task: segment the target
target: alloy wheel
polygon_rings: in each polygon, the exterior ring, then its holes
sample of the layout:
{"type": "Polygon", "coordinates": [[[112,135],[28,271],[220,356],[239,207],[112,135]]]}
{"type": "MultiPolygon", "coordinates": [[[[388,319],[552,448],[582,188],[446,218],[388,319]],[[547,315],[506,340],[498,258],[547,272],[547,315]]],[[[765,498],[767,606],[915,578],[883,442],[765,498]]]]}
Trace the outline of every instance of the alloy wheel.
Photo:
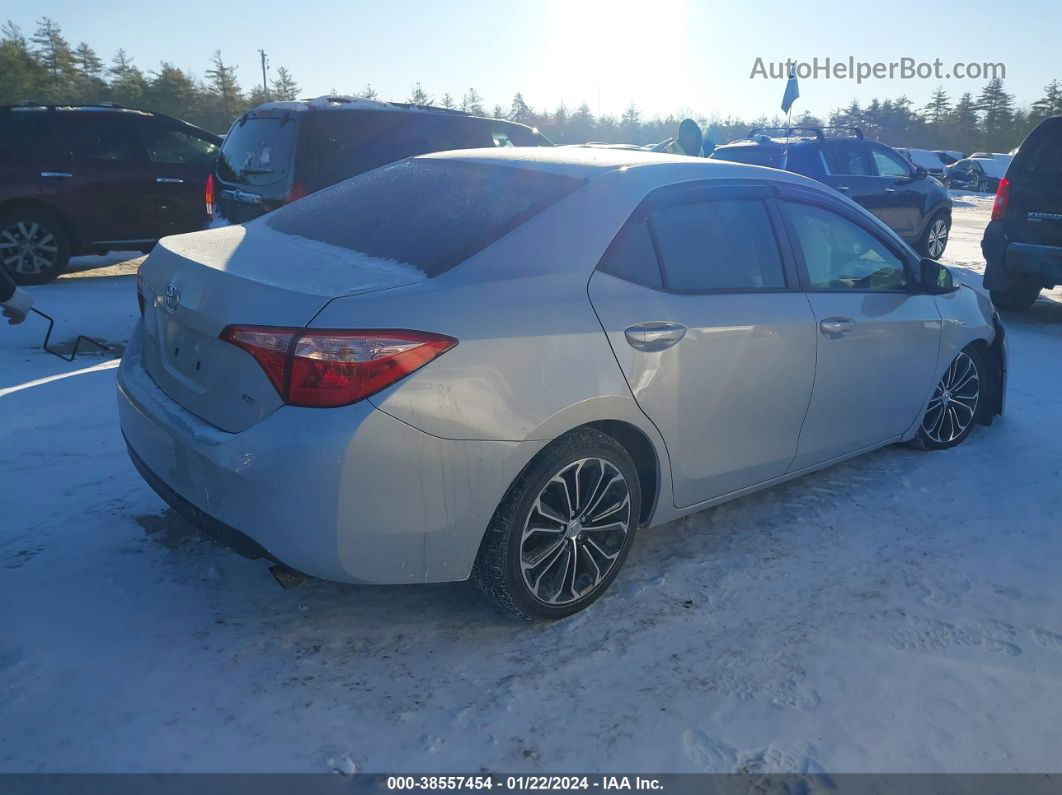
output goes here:
{"type": "Polygon", "coordinates": [[[601,458],[584,458],[566,465],[549,480],[534,502],[525,521],[520,542],[520,565],[524,583],[534,598],[546,604],[556,606],[569,604],[590,594],[603,582],[618,560],[632,525],[630,489],[625,477],[613,463],[601,458]]]}
{"type": "Polygon", "coordinates": [[[947,245],[949,230],[946,222],[942,219],[938,218],[932,222],[928,233],[927,246],[929,256],[933,259],[938,259],[943,253],[947,245]]]}
{"type": "Polygon", "coordinates": [[[974,422],[977,412],[980,395],[980,386],[978,370],[973,358],[965,352],[960,352],[943,376],[929,402],[922,426],[923,432],[934,442],[944,445],[950,444],[960,437],[974,422]]]}
{"type": "Polygon", "coordinates": [[[59,254],[59,244],[50,230],[41,224],[31,221],[16,221],[0,230],[0,262],[11,272],[27,275],[40,274],[53,266],[59,254]]]}

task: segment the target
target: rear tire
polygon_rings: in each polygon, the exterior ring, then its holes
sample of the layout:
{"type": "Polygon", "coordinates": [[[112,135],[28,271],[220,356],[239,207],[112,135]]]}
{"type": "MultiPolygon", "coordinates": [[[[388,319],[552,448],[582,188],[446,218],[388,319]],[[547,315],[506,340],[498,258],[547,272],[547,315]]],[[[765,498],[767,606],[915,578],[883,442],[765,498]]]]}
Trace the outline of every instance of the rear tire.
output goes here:
{"type": "Polygon", "coordinates": [[[1039,282],[1024,274],[1009,274],[1010,286],[1005,290],[991,290],[990,293],[993,304],[1000,309],[1012,311],[1021,311],[1029,309],[1037,299],[1042,288],[1039,282]]]}
{"type": "Polygon", "coordinates": [[[641,499],[637,470],[628,452],[613,438],[593,429],[580,429],[563,436],[539,453],[518,477],[499,506],[484,537],[473,570],[473,578],[490,600],[506,614],[529,620],[555,620],[579,612],[600,597],[616,577],[631,548],[639,521],[641,499]]]}
{"type": "Polygon", "coordinates": [[[919,244],[919,253],[926,257],[936,260],[942,256],[947,246],[950,233],[950,220],[944,212],[937,212],[927,225],[919,244]]]}
{"type": "Polygon", "coordinates": [[[0,214],[0,263],[16,283],[23,285],[47,283],[57,278],[65,269],[71,253],[69,237],[57,219],[46,211],[33,208],[16,208],[0,214]]]}

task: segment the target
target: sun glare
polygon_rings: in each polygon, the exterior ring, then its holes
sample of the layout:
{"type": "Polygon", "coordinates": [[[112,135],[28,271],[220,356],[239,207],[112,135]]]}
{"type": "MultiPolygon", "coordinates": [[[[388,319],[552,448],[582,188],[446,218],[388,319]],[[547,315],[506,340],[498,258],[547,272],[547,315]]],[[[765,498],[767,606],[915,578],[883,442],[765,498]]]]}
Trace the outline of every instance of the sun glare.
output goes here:
{"type": "Polygon", "coordinates": [[[530,76],[526,98],[532,105],[554,107],[563,99],[571,112],[584,100],[593,112],[619,114],[633,101],[644,112],[667,112],[691,103],[691,99],[683,95],[688,87],[684,62],[686,6],[684,0],[674,0],[658,8],[629,0],[549,0],[544,5],[546,42],[541,59],[530,76]]]}

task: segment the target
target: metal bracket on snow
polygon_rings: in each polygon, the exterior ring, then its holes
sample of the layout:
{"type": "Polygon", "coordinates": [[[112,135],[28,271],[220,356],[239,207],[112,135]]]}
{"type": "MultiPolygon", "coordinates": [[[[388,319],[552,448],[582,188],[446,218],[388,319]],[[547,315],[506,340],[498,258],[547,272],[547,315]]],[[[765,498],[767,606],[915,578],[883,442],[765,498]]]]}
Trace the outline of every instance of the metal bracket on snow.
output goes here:
{"type": "Polygon", "coordinates": [[[35,307],[31,307],[31,311],[42,317],[48,322],[48,326],[42,346],[45,351],[60,358],[65,361],[72,362],[78,353],[82,342],[92,345],[104,352],[109,353],[111,352],[110,348],[105,344],[86,336],[78,335],[75,341],[73,349],[69,357],[50,347],[49,346],[50,339],[55,322],[53,318],[35,307]]]}

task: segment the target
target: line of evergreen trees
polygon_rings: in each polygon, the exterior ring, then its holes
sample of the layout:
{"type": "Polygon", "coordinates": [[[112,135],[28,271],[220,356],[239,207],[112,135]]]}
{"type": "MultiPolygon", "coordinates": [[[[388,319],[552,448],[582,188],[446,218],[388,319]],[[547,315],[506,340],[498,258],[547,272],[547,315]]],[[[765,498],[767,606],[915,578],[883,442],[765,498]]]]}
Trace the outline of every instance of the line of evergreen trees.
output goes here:
{"type": "MultiPolygon", "coordinates": [[[[238,114],[265,101],[297,99],[301,89],[287,68],[278,67],[267,91],[260,84],[246,92],[239,84],[236,66],[225,62],[220,51],[214,53],[201,81],[172,63],[162,61],[156,69],[143,71],[121,48],[107,65],[85,41],[72,47],[55,21],[44,17],[28,39],[11,21],[0,28],[0,105],[31,101],[51,103],[88,103],[111,102],[163,112],[223,134],[238,114]]],[[[1062,114],[1062,83],[1056,79],[1044,88],[1044,95],[1027,108],[1019,107],[999,79],[987,82],[976,96],[968,91],[953,101],[942,87],[937,89],[926,106],[918,109],[907,97],[850,104],[821,119],[805,111],[792,122],[802,126],[860,126],[867,136],[898,146],[969,151],[1010,151],[1043,117],[1062,114]]],[[[646,120],[633,102],[619,118],[609,115],[595,116],[585,102],[571,112],[563,103],[552,111],[532,109],[518,92],[508,106],[496,105],[489,109],[476,88],[469,88],[458,100],[448,92],[434,98],[418,81],[405,101],[459,109],[478,115],[491,115],[535,126],[556,143],[601,142],[647,144],[675,135],[681,117],[690,116],[698,120],[709,139],[722,144],[745,135],[750,127],[783,125],[784,119],[777,115],[747,121],[732,116],[707,118],[690,111],[646,120]]],[[[379,97],[370,83],[349,93],[372,99],[379,97]]]]}

